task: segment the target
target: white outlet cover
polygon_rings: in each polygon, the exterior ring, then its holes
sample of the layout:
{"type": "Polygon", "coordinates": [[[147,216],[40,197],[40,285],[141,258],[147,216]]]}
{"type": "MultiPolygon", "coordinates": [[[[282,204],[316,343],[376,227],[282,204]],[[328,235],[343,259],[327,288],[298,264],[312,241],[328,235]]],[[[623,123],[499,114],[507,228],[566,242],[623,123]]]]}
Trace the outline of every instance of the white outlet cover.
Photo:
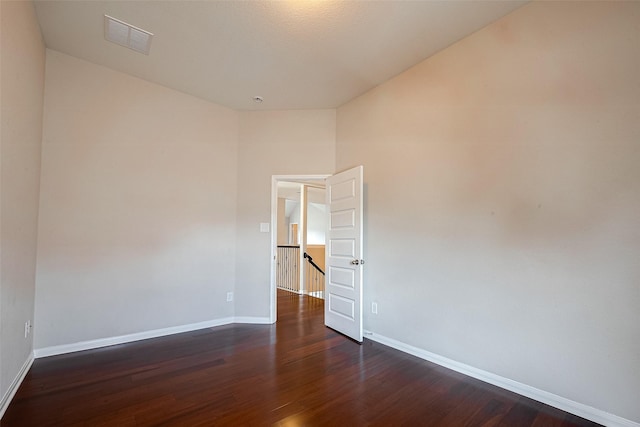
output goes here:
{"type": "Polygon", "coordinates": [[[270,224],[268,223],[260,223],[260,232],[267,233],[270,231],[270,224]]]}

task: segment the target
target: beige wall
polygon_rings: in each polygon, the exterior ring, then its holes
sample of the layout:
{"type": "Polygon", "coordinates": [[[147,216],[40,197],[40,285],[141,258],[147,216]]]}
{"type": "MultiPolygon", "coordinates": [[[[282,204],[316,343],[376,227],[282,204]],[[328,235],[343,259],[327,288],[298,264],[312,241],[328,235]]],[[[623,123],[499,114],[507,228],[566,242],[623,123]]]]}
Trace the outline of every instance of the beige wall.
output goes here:
{"type": "Polygon", "coordinates": [[[640,219],[640,2],[534,2],[522,8],[338,109],[337,116],[337,170],[364,163],[366,187],[365,308],[377,301],[379,315],[365,315],[365,328],[385,336],[640,423],[640,219]]]}
{"type": "Polygon", "coordinates": [[[36,347],[41,348],[225,318],[233,315],[233,303],[226,303],[226,292],[234,290],[235,242],[237,113],[190,96],[47,49],[43,153],[36,303],[36,347]]]}
{"type": "Polygon", "coordinates": [[[306,251],[312,258],[314,263],[325,272],[325,245],[307,245],[307,249],[306,251]]]}
{"type": "Polygon", "coordinates": [[[335,155],[335,110],[290,111],[238,113],[48,49],[47,58],[38,275],[36,302],[37,321],[36,348],[42,348],[118,336],[236,315],[263,319],[269,316],[269,233],[259,233],[259,222],[270,222],[271,175],[276,174],[313,174],[333,172],[335,155]],[[225,302],[228,291],[235,291],[235,303],[225,302]],[[146,307],[141,317],[139,307],[146,307]]]}
{"type": "Polygon", "coordinates": [[[12,2],[2,1],[0,5],[1,23],[1,146],[0,237],[1,247],[0,278],[0,396],[0,412],[4,407],[9,389],[32,353],[33,336],[24,337],[24,325],[27,320],[33,322],[35,281],[38,204],[45,62],[45,51],[40,32],[31,2],[12,2]]]}
{"type": "Polygon", "coordinates": [[[271,175],[331,174],[334,170],[335,148],[335,110],[302,110],[296,111],[240,112],[240,132],[238,154],[238,215],[236,271],[236,315],[265,318],[269,317],[270,273],[270,233],[259,233],[259,222],[270,222],[271,210],[271,175]]]}

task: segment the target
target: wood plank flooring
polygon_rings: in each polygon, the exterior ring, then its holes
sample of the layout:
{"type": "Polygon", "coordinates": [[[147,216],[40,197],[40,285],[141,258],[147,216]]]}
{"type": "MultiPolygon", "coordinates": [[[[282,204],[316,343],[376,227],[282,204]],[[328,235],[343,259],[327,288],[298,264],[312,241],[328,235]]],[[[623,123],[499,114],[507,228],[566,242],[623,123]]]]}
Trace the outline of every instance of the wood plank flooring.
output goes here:
{"type": "Polygon", "coordinates": [[[278,322],[274,325],[231,325],[36,360],[1,422],[2,427],[25,426],[292,426],[520,426],[547,427],[592,426],[596,424],[368,340],[359,345],[323,326],[323,300],[278,291],[278,322]]]}

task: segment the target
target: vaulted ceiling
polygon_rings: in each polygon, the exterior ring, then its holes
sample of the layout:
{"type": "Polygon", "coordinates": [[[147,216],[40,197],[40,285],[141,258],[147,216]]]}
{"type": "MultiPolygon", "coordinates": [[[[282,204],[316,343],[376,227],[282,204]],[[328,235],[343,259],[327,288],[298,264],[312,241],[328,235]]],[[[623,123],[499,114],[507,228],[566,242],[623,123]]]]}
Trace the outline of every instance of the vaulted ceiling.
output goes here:
{"type": "Polygon", "coordinates": [[[331,1],[309,0],[279,1],[75,1],[43,0],[35,2],[37,15],[47,47],[238,110],[335,108],[387,80],[426,58],[521,6],[524,1],[331,1]],[[103,21],[105,13],[154,34],[149,55],[144,55],[105,40],[103,21]],[[264,97],[263,103],[253,102],[255,96],[264,97]]]}

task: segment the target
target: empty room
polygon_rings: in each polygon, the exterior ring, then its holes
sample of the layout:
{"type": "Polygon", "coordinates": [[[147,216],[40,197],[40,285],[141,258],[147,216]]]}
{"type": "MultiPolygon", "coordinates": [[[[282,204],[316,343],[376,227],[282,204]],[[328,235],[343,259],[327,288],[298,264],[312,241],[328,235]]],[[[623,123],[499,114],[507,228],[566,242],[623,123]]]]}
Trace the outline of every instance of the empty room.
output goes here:
{"type": "Polygon", "coordinates": [[[591,426],[640,427],[640,1],[319,1],[123,1],[1,0],[0,304],[0,426],[115,425],[274,425],[591,426]]]}

